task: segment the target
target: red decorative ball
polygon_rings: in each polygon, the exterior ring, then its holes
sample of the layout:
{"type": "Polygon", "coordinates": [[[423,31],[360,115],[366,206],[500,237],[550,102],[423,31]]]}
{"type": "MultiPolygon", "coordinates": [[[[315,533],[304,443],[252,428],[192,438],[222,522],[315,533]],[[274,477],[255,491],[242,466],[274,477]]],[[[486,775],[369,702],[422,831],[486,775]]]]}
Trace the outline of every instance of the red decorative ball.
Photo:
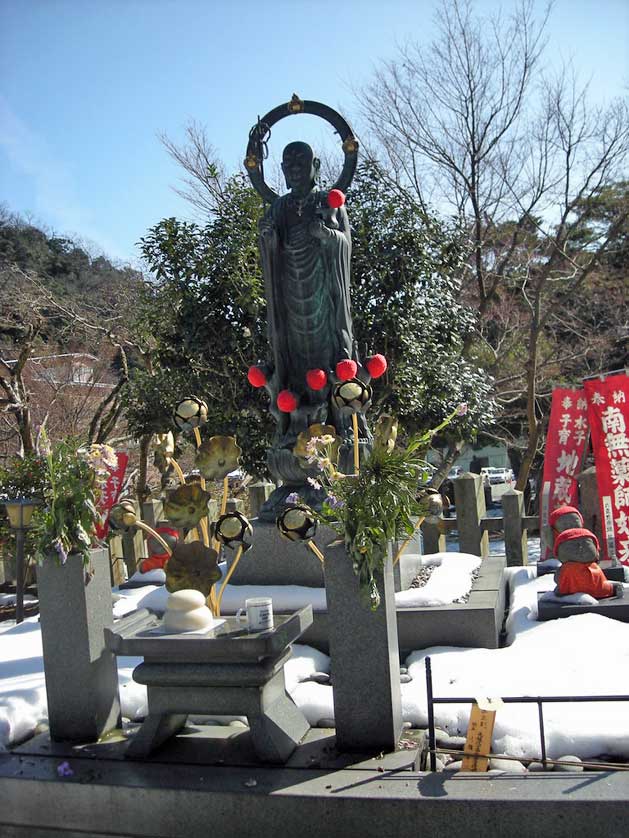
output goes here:
{"type": "Polygon", "coordinates": [[[298,400],[294,393],[288,390],[283,390],[278,394],[277,401],[277,407],[283,412],[290,413],[296,409],[298,405],[298,400]]]}
{"type": "Polygon", "coordinates": [[[386,358],[381,354],[376,354],[366,358],[365,365],[372,378],[379,378],[384,374],[388,366],[386,358]]]}
{"type": "Polygon", "coordinates": [[[330,208],[335,209],[339,208],[345,204],[345,194],[341,190],[337,189],[332,189],[328,194],[327,202],[330,208]]]}
{"type": "Polygon", "coordinates": [[[349,359],[345,359],[338,362],[336,366],[336,374],[339,380],[346,381],[356,377],[357,369],[357,365],[355,361],[349,359]]]}
{"type": "Polygon", "coordinates": [[[267,379],[265,373],[260,367],[256,366],[251,366],[248,371],[247,375],[249,383],[254,387],[259,388],[263,386],[267,383],[267,379]]]}
{"type": "Polygon", "coordinates": [[[309,388],[316,391],[323,389],[327,382],[327,376],[324,370],[320,369],[312,369],[307,372],[306,379],[309,388]]]}

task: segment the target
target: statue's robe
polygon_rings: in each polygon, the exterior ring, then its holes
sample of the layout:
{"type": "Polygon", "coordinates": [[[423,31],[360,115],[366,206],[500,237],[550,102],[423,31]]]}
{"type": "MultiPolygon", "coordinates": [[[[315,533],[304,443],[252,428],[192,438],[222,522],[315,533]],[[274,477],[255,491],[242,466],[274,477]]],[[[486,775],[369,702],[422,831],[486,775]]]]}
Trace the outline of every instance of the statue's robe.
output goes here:
{"type": "Polygon", "coordinates": [[[271,385],[272,403],[271,408],[278,422],[279,445],[285,447],[293,444],[297,434],[314,422],[330,422],[340,431],[346,424],[329,405],[330,384],[320,391],[313,391],[307,386],[306,373],[312,369],[322,369],[329,375],[341,359],[354,357],[353,339],[350,306],[350,273],[351,239],[348,216],[344,207],[332,211],[326,204],[327,193],[315,191],[299,215],[297,202],[288,194],[275,199],[267,215],[273,226],[272,232],[261,235],[260,246],[267,304],[268,338],[272,353],[273,372],[271,385]],[[300,399],[300,407],[291,415],[280,413],[274,404],[277,393],[284,389],[292,391],[300,399]],[[312,235],[309,225],[322,218],[331,235],[322,240],[312,235]]]}

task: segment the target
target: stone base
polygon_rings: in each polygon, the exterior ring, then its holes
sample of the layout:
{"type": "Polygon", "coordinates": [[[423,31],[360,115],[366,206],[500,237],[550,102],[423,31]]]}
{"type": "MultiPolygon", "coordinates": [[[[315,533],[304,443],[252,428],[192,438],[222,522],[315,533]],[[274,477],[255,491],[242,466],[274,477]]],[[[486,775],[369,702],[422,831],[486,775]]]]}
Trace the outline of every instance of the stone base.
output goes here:
{"type": "MultiPolygon", "coordinates": [[[[507,561],[504,556],[493,556],[483,560],[479,576],[473,584],[469,599],[466,603],[454,603],[450,605],[400,609],[396,611],[399,649],[402,658],[412,651],[437,645],[465,647],[498,648],[506,604],[506,583],[503,572],[507,561]]],[[[313,613],[313,622],[303,634],[299,642],[316,648],[329,655],[328,625],[329,621],[327,612],[317,612],[313,613]]]]}
{"type": "Polygon", "coordinates": [[[598,600],[598,604],[584,605],[569,603],[560,603],[541,600],[542,592],[538,596],[538,620],[542,621],[589,613],[594,613],[624,622],[629,623],[629,598],[613,597],[598,600]]]}
{"type": "Polygon", "coordinates": [[[494,777],[472,772],[430,774],[392,767],[380,760],[352,764],[345,768],[322,769],[315,760],[297,767],[224,767],[203,768],[189,760],[150,763],[88,757],[87,753],[34,755],[15,752],[0,759],[0,835],[7,838],[127,838],[131,835],[158,838],[191,838],[204,835],[245,836],[297,835],[301,838],[359,835],[363,838],[382,838],[389,835],[455,836],[508,836],[514,838],[589,838],[596,834],[617,838],[627,835],[627,801],[629,797],[629,771],[614,771],[587,775],[570,771],[494,777]],[[56,770],[61,760],[69,761],[75,776],[60,777],[56,770]]]}

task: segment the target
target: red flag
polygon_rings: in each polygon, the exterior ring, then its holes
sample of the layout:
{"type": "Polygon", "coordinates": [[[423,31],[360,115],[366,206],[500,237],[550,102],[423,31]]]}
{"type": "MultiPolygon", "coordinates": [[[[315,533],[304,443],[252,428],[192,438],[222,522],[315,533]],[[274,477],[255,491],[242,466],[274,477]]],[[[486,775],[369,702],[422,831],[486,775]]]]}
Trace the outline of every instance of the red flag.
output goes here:
{"type": "Polygon", "coordinates": [[[587,441],[588,432],[586,395],[582,389],[557,388],[553,391],[550,417],[546,440],[540,511],[540,533],[543,539],[542,560],[548,559],[551,554],[553,545],[548,522],[550,513],[561,505],[577,505],[578,487],[575,476],[580,469],[587,441]]]}
{"type": "Polygon", "coordinates": [[[604,558],[617,559],[624,565],[629,565],[629,375],[620,374],[583,382],[588,404],[588,413],[596,470],[604,545],[604,558]]]}
{"type": "Polygon", "coordinates": [[[109,529],[109,512],[117,501],[121,491],[129,457],[126,453],[120,453],[116,452],[117,462],[118,464],[116,469],[112,470],[105,486],[96,506],[100,515],[100,519],[96,526],[96,538],[101,541],[107,536],[109,529]]]}

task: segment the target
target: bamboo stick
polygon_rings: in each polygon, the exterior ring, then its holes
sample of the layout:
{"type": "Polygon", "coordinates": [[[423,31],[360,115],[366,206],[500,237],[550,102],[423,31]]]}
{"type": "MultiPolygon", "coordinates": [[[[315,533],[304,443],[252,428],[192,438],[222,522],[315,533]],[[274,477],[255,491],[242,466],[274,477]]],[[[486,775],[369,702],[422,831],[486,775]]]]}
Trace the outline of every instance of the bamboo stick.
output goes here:
{"type": "Polygon", "coordinates": [[[353,412],[352,416],[353,436],[353,447],[354,469],[355,475],[359,474],[359,440],[358,421],[357,414],[353,412]]]}
{"type": "Polygon", "coordinates": [[[536,762],[554,765],[581,767],[586,767],[599,769],[606,768],[612,770],[629,770],[629,765],[602,762],[598,763],[594,763],[583,761],[556,760],[548,759],[544,760],[540,757],[533,757],[527,756],[519,757],[503,755],[489,754],[480,754],[453,749],[435,748],[430,751],[439,754],[444,754],[455,755],[463,757],[473,757],[483,759],[497,759],[521,762],[536,762]]]}
{"type": "Polygon", "coordinates": [[[311,541],[307,541],[306,546],[315,554],[322,564],[324,563],[324,556],[317,546],[311,541]]]}
{"type": "Polygon", "coordinates": [[[233,561],[225,578],[223,581],[216,600],[217,610],[216,616],[220,616],[220,610],[221,602],[224,590],[230,579],[244,551],[244,546],[241,544],[238,549],[233,561]]]}
{"type": "Polygon", "coordinates": [[[412,532],[404,542],[398,550],[393,560],[394,567],[398,562],[402,554],[421,525],[425,519],[425,516],[421,516],[418,520],[412,532]]]}

